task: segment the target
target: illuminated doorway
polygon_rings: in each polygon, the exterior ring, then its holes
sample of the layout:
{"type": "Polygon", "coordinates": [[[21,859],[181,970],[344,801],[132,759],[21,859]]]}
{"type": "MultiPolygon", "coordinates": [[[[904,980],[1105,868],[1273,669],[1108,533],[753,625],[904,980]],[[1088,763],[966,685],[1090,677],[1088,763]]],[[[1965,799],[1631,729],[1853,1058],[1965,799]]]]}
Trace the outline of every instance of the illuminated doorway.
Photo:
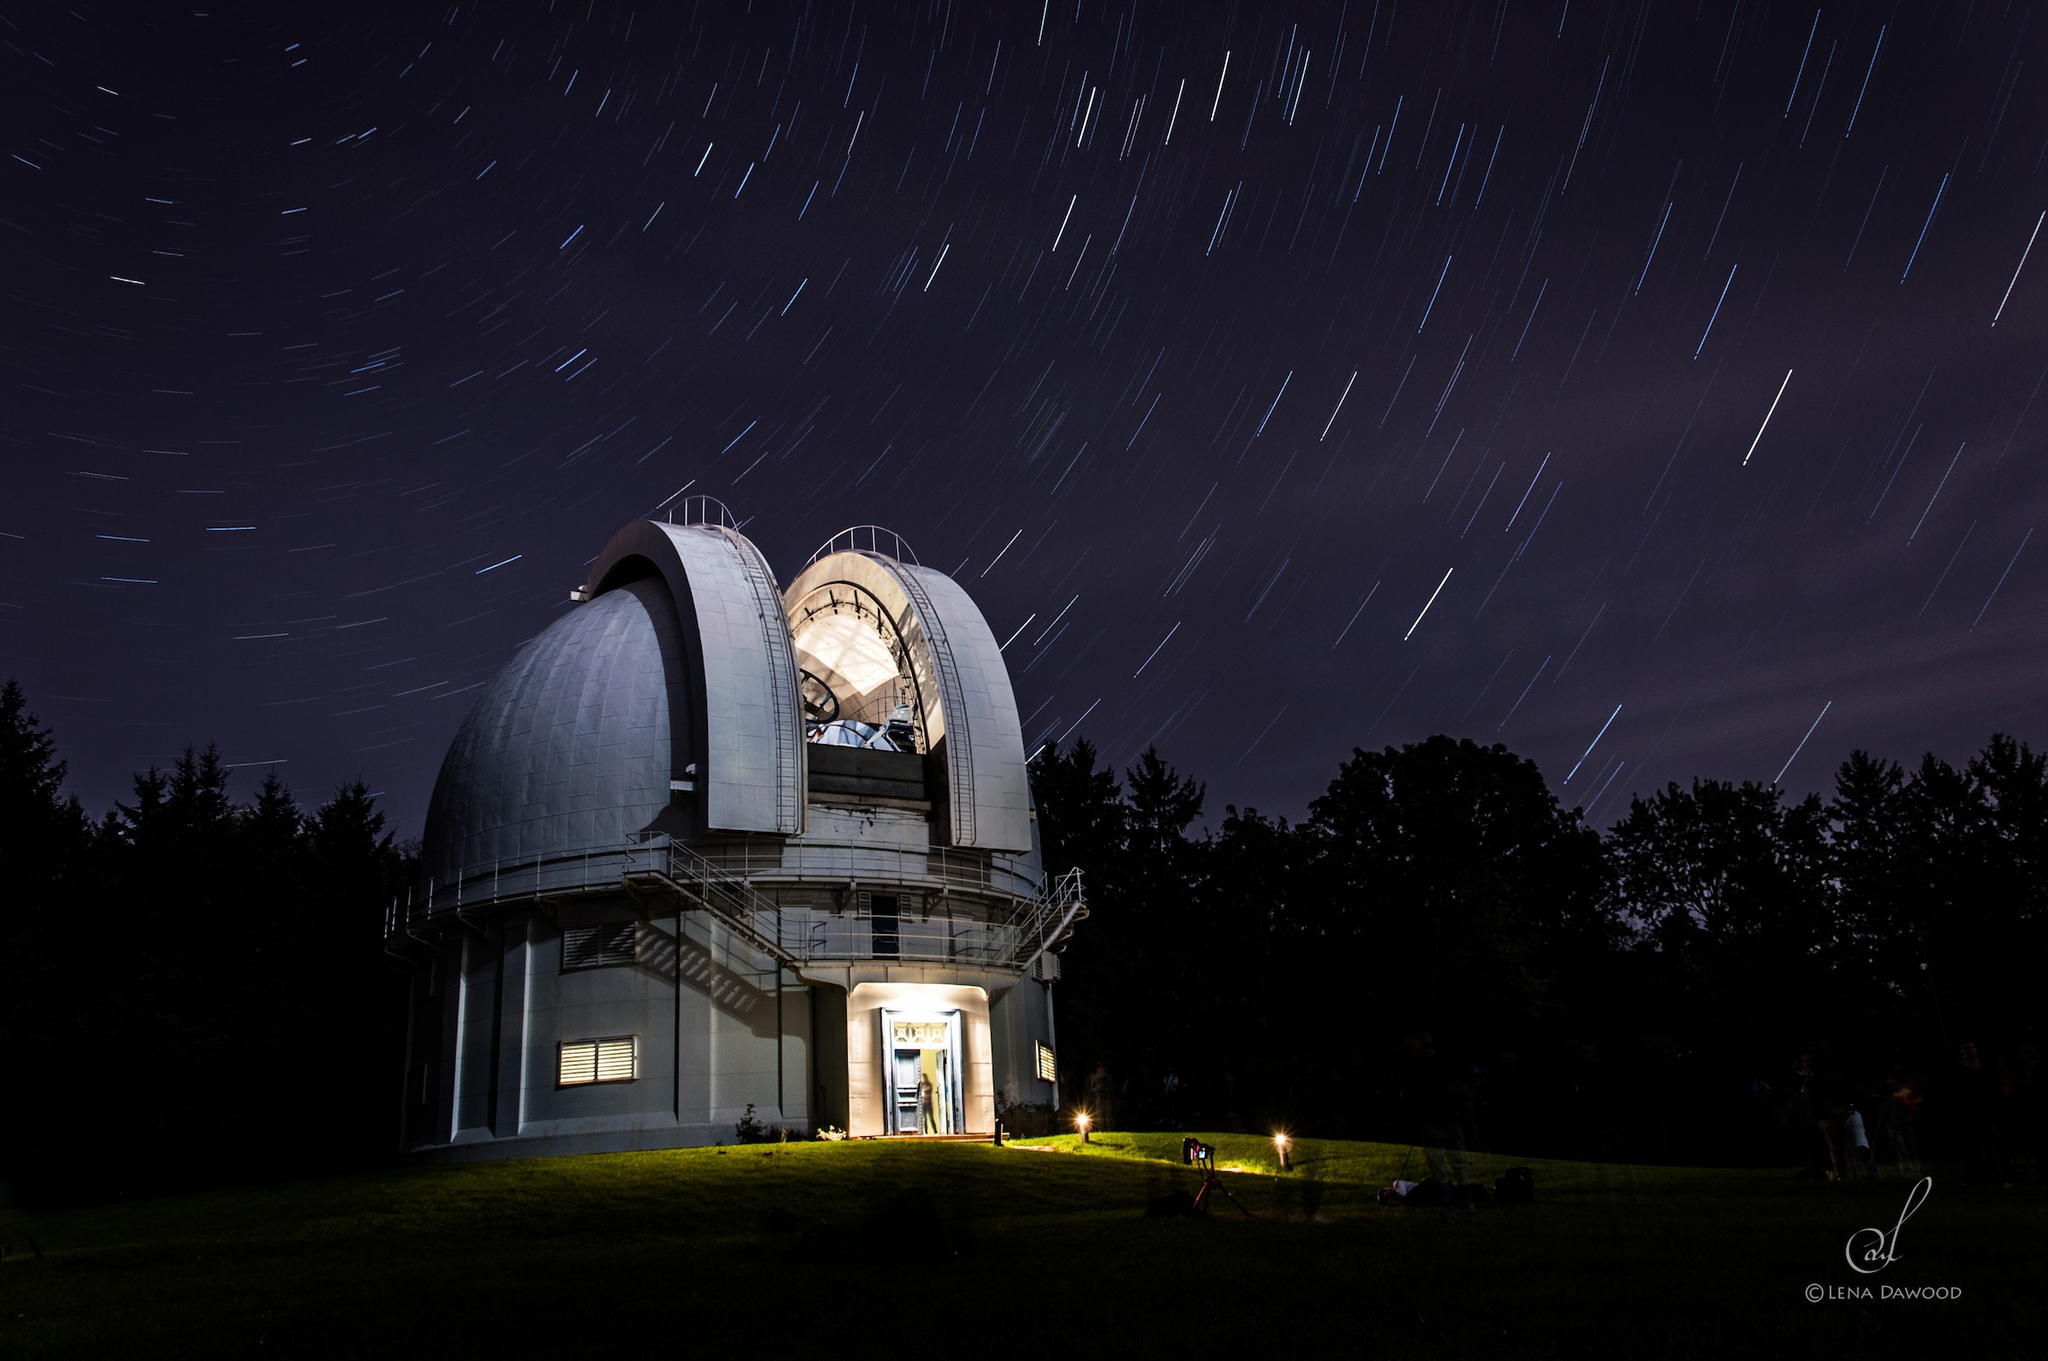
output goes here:
{"type": "Polygon", "coordinates": [[[964,1134],[959,1012],[906,1012],[885,1010],[881,1013],[885,1068],[890,1075],[890,1099],[887,1132],[891,1134],[964,1134]]]}

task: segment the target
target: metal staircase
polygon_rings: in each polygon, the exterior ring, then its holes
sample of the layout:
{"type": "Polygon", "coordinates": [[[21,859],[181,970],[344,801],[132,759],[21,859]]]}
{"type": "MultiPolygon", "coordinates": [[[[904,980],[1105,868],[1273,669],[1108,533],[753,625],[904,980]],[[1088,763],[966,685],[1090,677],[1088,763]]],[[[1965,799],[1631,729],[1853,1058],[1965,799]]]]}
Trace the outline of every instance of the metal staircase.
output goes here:
{"type": "Polygon", "coordinates": [[[1049,887],[1049,891],[1026,906],[1012,924],[1016,932],[1011,958],[1018,970],[1028,972],[1043,954],[1063,942],[1071,933],[1074,924],[1086,917],[1087,912],[1080,868],[1075,866],[1058,876],[1049,887]]]}
{"type": "Polygon", "coordinates": [[[780,908],[753,889],[744,878],[722,868],[687,847],[668,841],[636,850],[633,867],[623,876],[629,892],[676,897],[710,915],[746,942],[787,967],[803,963],[805,958],[784,941],[780,908]]]}

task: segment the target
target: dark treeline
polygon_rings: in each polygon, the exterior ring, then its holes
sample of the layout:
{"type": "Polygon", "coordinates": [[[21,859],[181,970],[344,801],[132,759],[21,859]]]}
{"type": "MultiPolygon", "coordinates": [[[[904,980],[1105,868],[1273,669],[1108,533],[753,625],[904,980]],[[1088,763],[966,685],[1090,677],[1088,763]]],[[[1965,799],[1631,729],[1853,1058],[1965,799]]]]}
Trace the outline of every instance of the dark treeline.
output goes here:
{"type": "Polygon", "coordinates": [[[1356,751],[1299,825],[1230,806],[1209,833],[1193,835],[1206,790],[1146,752],[1120,781],[1085,742],[1037,759],[1034,781],[1049,868],[1083,867],[1092,912],[1064,957],[1060,1020],[1065,1094],[1116,1127],[1260,1128],[1275,1124],[1332,1136],[1406,1138],[1416,1112],[1403,1084],[1424,1037],[1454,1072],[1475,1146],[1533,1154],[1711,1162],[1817,1160],[1812,1108],[1873,1102],[1889,1077],[1910,1080],[1938,1150],[1962,1136],[1987,1082],[2023,1140],[2039,1141],[2037,1030],[2048,919],[2048,759],[2001,735],[1959,768],[1930,754],[1912,772],[1857,752],[1840,767],[1833,798],[1790,799],[1775,787],[1701,780],[1638,799],[1604,838],[1556,801],[1535,765],[1505,750],[1441,736],[1397,749],[1356,751]],[[1981,1047],[1990,1076],[1955,1071],[1964,1040],[1981,1047]],[[1818,1087],[1793,1074],[1802,1054],[1813,1055],[1818,1087]]]}
{"type": "MultiPolygon", "coordinates": [[[[1200,835],[1206,790],[1148,752],[1120,778],[1085,743],[1040,757],[1033,774],[1048,868],[1082,867],[1092,912],[1062,961],[1059,1053],[1067,1096],[1117,1127],[1258,1128],[1284,1123],[1303,1133],[1405,1139],[1415,1112],[1402,1084],[1423,1034],[1462,1077],[1475,1145],[1519,1153],[1715,1162],[1811,1159],[1814,1133],[1785,1119],[1823,1094],[1852,1099],[1892,1073],[1923,1079],[1935,1142],[1960,1043],[1977,1043],[2025,1153],[2039,1136],[2036,1042],[2048,924],[2048,759],[2003,736],[1958,768],[1930,755],[1913,771],[1857,753],[1841,766],[1832,799],[1787,800],[1775,787],[1700,781],[1637,800],[1604,838],[1556,802],[1535,766],[1503,749],[1439,737],[1398,749],[1355,753],[1299,825],[1233,807],[1200,835]],[[1830,1092],[1794,1098],[1799,1055],[1812,1054],[1830,1092]]],[[[324,1171],[386,1159],[395,1145],[405,983],[380,950],[376,916],[411,873],[365,786],[351,783],[308,813],[273,772],[241,803],[215,749],[191,749],[96,820],[65,794],[57,745],[9,681],[0,695],[0,1032],[14,1096],[0,1120],[0,1180],[28,1198],[98,1199],[224,1180],[324,1171]]]]}
{"type": "Polygon", "coordinates": [[[235,803],[216,749],[187,749],[168,771],[153,768],[134,777],[132,797],[96,820],[62,790],[65,764],[13,681],[0,690],[0,977],[0,1053],[7,1055],[11,1096],[0,1124],[0,1176],[28,1201],[101,1199],[216,1181],[330,1170],[387,1157],[395,1142],[404,984],[382,957],[376,914],[405,876],[405,863],[364,785],[350,783],[309,814],[273,772],[246,803],[235,803]]]}

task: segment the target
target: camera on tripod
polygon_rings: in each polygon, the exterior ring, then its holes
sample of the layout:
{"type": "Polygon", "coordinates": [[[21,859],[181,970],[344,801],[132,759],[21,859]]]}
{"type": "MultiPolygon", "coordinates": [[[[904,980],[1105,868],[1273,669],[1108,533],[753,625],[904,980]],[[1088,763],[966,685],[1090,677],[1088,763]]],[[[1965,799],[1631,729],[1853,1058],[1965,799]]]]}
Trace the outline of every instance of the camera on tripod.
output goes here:
{"type": "Polygon", "coordinates": [[[1183,1138],[1183,1163],[1193,1167],[1201,1174],[1201,1184],[1194,1197],[1190,1208],[1192,1213],[1206,1214],[1211,1193],[1219,1192],[1249,1218],[1250,1213],[1225,1186],[1216,1166],[1215,1147],[1192,1136],[1183,1138]]]}

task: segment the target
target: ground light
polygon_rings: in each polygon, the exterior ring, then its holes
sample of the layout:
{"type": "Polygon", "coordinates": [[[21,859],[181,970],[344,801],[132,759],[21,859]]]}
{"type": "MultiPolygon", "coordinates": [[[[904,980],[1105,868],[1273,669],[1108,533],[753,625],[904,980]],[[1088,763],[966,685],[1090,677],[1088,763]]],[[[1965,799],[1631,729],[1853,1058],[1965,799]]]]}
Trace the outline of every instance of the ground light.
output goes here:
{"type": "Polygon", "coordinates": [[[1081,1111],[1075,1115],[1075,1124],[1081,1136],[1082,1142],[1086,1143],[1091,1142],[1090,1138],[1091,1118],[1087,1112],[1081,1111]]]}
{"type": "Polygon", "coordinates": [[[1277,1132],[1272,1136],[1279,1171],[1284,1172],[1288,1170],[1289,1164],[1288,1160],[1291,1143],[1290,1136],[1283,1132],[1277,1132]]]}

